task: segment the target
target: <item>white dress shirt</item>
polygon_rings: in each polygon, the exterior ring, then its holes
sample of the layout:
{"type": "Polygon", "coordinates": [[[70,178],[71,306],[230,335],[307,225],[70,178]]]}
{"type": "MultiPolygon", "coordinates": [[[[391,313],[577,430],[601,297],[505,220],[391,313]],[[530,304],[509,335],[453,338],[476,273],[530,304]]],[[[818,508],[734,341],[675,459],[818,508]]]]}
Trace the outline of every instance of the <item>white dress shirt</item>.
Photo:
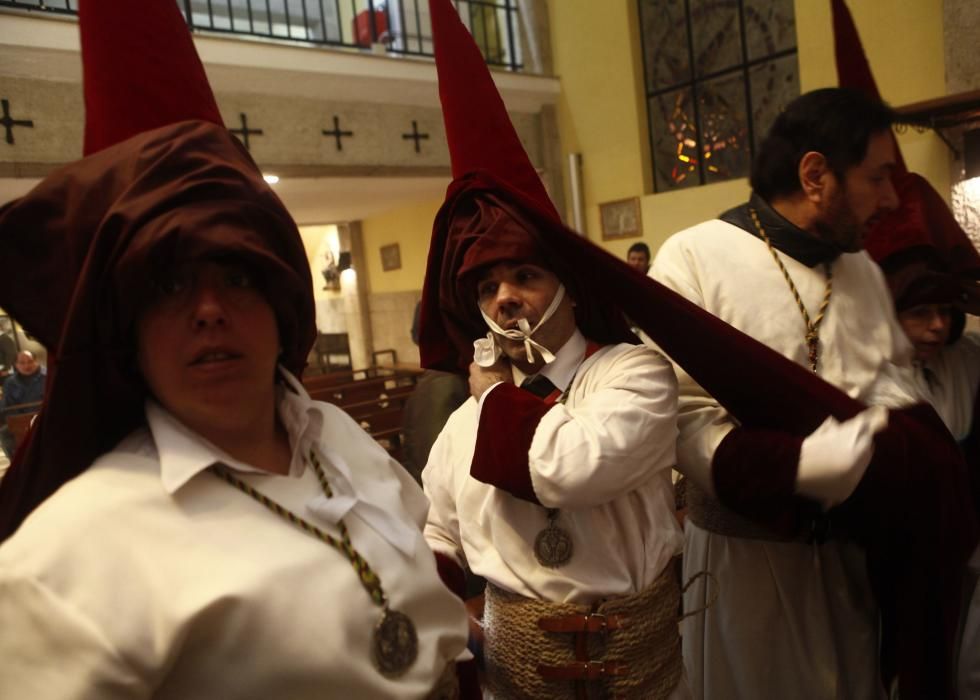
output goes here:
{"type": "Polygon", "coordinates": [[[60,700],[134,698],[186,699],[287,698],[424,698],[448,665],[464,651],[467,634],[465,613],[459,600],[442,585],[420,530],[428,506],[424,496],[408,474],[338,408],[313,401],[302,392],[281,391],[279,413],[294,451],[289,476],[272,475],[236,461],[192,432],[155,403],[147,404],[148,428],[139,429],[42,504],[0,548],[0,697],[60,700]],[[336,519],[343,517],[354,545],[379,576],[392,608],[410,616],[418,631],[418,658],[399,680],[383,678],[371,661],[371,637],[381,611],[370,599],[346,556],[292,525],[207,470],[220,461],[260,492],[336,537],[336,519]],[[302,457],[315,448],[340,505],[325,504],[318,481],[302,457]]]}
{"type": "Polygon", "coordinates": [[[477,401],[470,399],[451,416],[432,449],[422,480],[432,503],[425,532],[430,545],[498,586],[525,596],[559,602],[592,602],[601,597],[635,593],[652,584],[684,541],[676,520],[670,470],[674,463],[676,383],[671,367],[660,355],[642,346],[620,345],[603,347],[583,361],[587,342],[578,333],[557,352],[556,360],[542,371],[560,390],[569,389],[566,400],[549,409],[536,428],[528,456],[534,492],[543,505],[561,510],[558,524],[570,533],[575,551],[570,561],[556,570],[540,566],[533,553],[533,541],[548,522],[545,508],[473,479],[469,474],[479,422],[477,401]]]}

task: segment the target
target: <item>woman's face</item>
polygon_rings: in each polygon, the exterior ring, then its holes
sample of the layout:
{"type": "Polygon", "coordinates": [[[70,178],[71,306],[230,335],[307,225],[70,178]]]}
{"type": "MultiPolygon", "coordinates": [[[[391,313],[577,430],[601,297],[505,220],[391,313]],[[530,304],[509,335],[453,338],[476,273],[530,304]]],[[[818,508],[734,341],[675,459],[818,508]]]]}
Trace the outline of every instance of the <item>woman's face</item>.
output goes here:
{"type": "Polygon", "coordinates": [[[157,280],[153,294],[138,321],[138,364],[143,377],[156,399],[179,420],[196,432],[221,445],[215,437],[253,429],[256,421],[275,415],[275,372],[280,349],[276,317],[248,268],[235,261],[200,260],[176,265],[157,280]]]}
{"type": "Polygon", "coordinates": [[[897,313],[900,324],[915,348],[915,359],[921,362],[925,362],[933,359],[938,355],[949,340],[952,320],[952,307],[948,304],[919,304],[897,313]]]}

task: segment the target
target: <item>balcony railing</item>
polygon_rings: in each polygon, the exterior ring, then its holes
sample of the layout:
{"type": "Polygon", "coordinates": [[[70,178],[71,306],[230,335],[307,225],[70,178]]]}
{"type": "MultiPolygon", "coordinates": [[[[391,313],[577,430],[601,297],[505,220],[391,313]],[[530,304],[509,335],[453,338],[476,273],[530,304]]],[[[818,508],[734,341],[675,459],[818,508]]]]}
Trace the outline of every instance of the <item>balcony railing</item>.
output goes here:
{"type": "MultiPolygon", "coordinates": [[[[427,0],[176,0],[191,30],[250,36],[369,51],[381,46],[389,54],[432,57],[433,50],[427,0]]],[[[519,36],[517,0],[454,0],[462,20],[469,29],[489,64],[517,71],[523,68],[519,36]]],[[[73,15],[77,14],[78,0],[0,0],[0,7],[73,15]]]]}

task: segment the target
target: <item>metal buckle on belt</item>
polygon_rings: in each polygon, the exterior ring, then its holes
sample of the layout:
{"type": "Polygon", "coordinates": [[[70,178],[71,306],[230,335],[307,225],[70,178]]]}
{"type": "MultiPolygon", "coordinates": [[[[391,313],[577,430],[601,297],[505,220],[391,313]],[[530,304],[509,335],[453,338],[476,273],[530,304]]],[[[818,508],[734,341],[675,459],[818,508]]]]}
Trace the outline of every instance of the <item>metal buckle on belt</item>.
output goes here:
{"type": "Polygon", "coordinates": [[[541,664],[536,669],[540,676],[546,680],[585,680],[594,681],[606,676],[620,676],[628,673],[628,665],[615,661],[586,661],[582,662],[571,662],[567,664],[556,666],[541,664]]]}

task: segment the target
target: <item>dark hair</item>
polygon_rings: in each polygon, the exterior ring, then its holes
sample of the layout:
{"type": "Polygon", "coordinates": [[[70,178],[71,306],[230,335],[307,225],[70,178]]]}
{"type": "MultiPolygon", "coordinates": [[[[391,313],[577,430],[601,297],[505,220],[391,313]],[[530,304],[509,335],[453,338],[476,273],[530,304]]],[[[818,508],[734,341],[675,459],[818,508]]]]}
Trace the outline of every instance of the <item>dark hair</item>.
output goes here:
{"type": "Polygon", "coordinates": [[[759,148],[752,168],[751,185],[754,191],[767,201],[775,197],[790,195],[801,190],[798,171],[800,161],[807,152],[814,151],[824,155],[833,173],[840,179],[848,169],[864,160],[871,136],[889,129],[896,119],[896,114],[888,105],[859,91],[845,88],[826,88],[807,93],[792,101],[776,119],[759,148]]]}
{"type": "Polygon", "coordinates": [[[627,255],[636,252],[642,253],[646,255],[648,259],[651,257],[650,247],[644,242],[637,242],[630,246],[628,250],[627,255]]]}

